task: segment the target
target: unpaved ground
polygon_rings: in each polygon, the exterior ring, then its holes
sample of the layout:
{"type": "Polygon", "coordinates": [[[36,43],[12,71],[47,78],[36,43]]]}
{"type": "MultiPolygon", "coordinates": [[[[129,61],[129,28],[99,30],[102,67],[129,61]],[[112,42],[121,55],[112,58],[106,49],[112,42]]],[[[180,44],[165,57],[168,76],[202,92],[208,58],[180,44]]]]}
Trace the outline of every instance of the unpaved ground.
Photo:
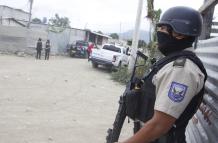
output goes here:
{"type": "MultiPolygon", "coordinates": [[[[118,106],[118,100],[124,89],[124,86],[112,81],[110,78],[110,73],[103,69],[93,69],[86,59],[82,59],[65,57],[53,57],[48,61],[40,60],[36,60],[32,57],[20,57],[4,55],[0,55],[0,143],[104,143],[107,129],[112,126],[118,106]]],[[[125,138],[131,134],[131,125],[128,124],[125,128],[121,138],[125,138]]]]}

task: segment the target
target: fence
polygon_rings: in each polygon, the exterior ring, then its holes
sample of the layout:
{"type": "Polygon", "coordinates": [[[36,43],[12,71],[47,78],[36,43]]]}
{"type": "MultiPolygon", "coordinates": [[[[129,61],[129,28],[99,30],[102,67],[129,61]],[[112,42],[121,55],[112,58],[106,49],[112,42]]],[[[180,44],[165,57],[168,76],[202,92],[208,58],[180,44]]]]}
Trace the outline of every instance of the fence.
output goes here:
{"type": "Polygon", "coordinates": [[[58,33],[52,32],[49,31],[48,34],[48,39],[50,39],[52,45],[52,49],[54,53],[62,53],[66,52],[66,48],[68,44],[76,43],[74,42],[77,40],[84,40],[86,35],[86,32],[83,30],[73,29],[69,29],[67,28],[63,31],[58,33]]]}
{"type": "Polygon", "coordinates": [[[218,131],[218,82],[218,38],[212,38],[214,39],[203,40],[198,43],[198,48],[196,49],[196,53],[200,58],[204,64],[208,74],[208,78],[206,82],[206,93],[204,97],[203,102],[200,107],[196,114],[191,121],[190,121],[186,131],[186,138],[188,143],[218,143],[218,135],[217,137],[218,131]]]}

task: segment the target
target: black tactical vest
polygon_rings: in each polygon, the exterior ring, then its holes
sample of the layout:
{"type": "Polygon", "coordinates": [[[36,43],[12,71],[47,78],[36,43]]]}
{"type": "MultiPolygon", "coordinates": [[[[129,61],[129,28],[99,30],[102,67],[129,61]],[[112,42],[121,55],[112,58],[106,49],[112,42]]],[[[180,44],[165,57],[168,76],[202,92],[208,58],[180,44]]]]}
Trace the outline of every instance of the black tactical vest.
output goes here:
{"type": "MultiPolygon", "coordinates": [[[[135,117],[141,121],[145,122],[152,118],[152,117],[154,113],[154,104],[156,99],[155,90],[155,85],[153,85],[152,80],[153,76],[164,66],[169,63],[178,59],[179,58],[185,59],[189,59],[195,63],[205,75],[205,80],[206,82],[207,75],[206,71],[201,61],[193,52],[189,51],[183,51],[178,53],[174,53],[166,57],[165,57],[157,62],[152,66],[151,71],[148,75],[144,77],[144,83],[142,87],[142,90],[139,101],[139,111],[137,116],[135,117]]],[[[194,97],[185,109],[183,113],[181,115],[176,121],[174,125],[167,134],[162,137],[153,143],[186,143],[185,138],[185,129],[189,121],[195,113],[197,110],[202,100],[204,92],[204,86],[201,91],[196,95],[194,97]]]]}

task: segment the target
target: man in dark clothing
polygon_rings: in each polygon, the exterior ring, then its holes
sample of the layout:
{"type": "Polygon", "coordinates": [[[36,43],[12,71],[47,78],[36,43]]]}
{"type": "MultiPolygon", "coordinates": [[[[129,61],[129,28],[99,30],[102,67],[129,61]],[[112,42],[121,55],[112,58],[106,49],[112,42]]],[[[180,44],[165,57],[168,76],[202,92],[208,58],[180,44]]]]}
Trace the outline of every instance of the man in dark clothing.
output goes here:
{"type": "Polygon", "coordinates": [[[50,40],[48,40],[46,41],[45,50],[45,60],[49,60],[50,49],[51,47],[50,40]]]}
{"type": "Polygon", "coordinates": [[[37,52],[36,59],[41,59],[41,55],[42,47],[42,42],[40,37],[37,42],[36,50],[37,52]]]}

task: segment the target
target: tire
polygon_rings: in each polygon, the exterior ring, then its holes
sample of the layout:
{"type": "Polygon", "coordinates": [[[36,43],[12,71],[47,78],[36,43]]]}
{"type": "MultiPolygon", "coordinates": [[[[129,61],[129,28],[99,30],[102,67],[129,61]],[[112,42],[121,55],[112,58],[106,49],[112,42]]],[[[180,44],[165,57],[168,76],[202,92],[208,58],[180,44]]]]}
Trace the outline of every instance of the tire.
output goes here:
{"type": "Polygon", "coordinates": [[[113,66],[107,66],[108,71],[111,72],[113,71],[113,66]]]}
{"type": "Polygon", "coordinates": [[[84,54],[84,58],[87,59],[88,59],[88,55],[87,50],[84,54]]]}
{"type": "Polygon", "coordinates": [[[69,52],[70,57],[74,57],[75,55],[75,53],[71,52],[71,49],[69,52]]]}
{"type": "Polygon", "coordinates": [[[98,68],[98,64],[94,62],[92,62],[92,67],[94,68],[98,68]]]}
{"type": "Polygon", "coordinates": [[[70,53],[71,58],[72,57],[75,57],[75,54],[70,53]]]}

